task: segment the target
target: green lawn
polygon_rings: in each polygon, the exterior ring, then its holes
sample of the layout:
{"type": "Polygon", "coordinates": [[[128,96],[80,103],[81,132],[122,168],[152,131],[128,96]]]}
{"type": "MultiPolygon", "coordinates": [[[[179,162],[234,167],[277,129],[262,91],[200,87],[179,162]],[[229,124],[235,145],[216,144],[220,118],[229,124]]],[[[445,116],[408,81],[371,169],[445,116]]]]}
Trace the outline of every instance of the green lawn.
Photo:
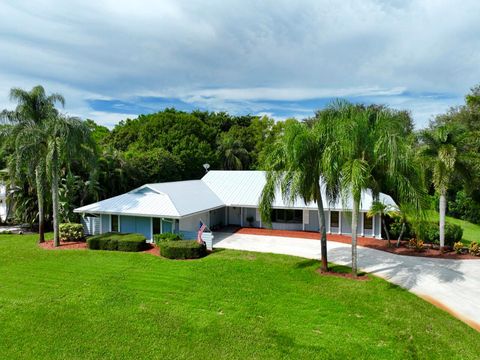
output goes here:
{"type": "Polygon", "coordinates": [[[479,359],[480,334],[455,318],[410,293],[377,278],[364,282],[317,275],[318,262],[287,256],[230,251],[219,251],[201,260],[187,261],[166,260],[146,254],[79,250],[51,251],[40,249],[35,242],[35,236],[0,235],[0,358],[5,359],[122,359],[199,358],[230,359],[237,358],[350,359],[373,358],[395,359],[422,358],[479,359]]]}
{"type": "MultiPolygon", "coordinates": [[[[464,232],[462,240],[465,244],[469,244],[472,242],[480,242],[480,225],[475,224],[459,219],[447,216],[446,221],[453,224],[456,224],[462,227],[464,232]]],[[[438,212],[434,211],[430,211],[428,214],[429,219],[433,221],[439,221],[439,216],[438,212]]]]}

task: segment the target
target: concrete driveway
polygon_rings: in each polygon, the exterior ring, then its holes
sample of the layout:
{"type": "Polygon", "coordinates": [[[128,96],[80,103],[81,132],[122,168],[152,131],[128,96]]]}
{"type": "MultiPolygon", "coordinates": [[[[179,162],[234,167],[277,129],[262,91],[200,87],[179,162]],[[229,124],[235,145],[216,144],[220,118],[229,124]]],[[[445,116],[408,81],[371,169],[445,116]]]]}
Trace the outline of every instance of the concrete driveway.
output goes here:
{"type": "MultiPolygon", "coordinates": [[[[480,331],[480,260],[465,260],[435,259],[422,257],[402,256],[363,247],[358,247],[359,267],[366,272],[376,275],[402,287],[443,308],[480,331]]],[[[316,240],[272,236],[222,233],[215,233],[214,248],[221,248],[281,254],[297,256],[312,259],[320,259],[321,255],[320,241],[316,240]]],[[[351,245],[336,242],[328,241],[328,254],[330,262],[349,266],[351,262],[351,245]]]]}

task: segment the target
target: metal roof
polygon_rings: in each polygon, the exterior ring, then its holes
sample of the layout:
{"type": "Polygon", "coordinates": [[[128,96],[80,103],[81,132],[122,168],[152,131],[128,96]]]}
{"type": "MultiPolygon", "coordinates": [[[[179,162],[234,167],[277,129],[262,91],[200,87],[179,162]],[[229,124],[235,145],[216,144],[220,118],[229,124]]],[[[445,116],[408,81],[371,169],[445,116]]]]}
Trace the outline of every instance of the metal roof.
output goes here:
{"type": "Polygon", "coordinates": [[[223,202],[200,180],[187,181],[153,184],[148,184],[124,194],[95,203],[75,209],[76,213],[115,214],[178,218],[194,214],[200,212],[224,206],[223,202]]]}
{"type": "MultiPolygon", "coordinates": [[[[257,207],[266,180],[265,171],[221,171],[211,170],[200,180],[196,180],[149,184],[133,190],[125,194],[75,209],[76,213],[115,214],[179,218],[225,206],[246,207],[257,207]]],[[[275,202],[271,205],[275,208],[317,209],[317,205],[313,203],[306,204],[300,199],[292,203],[285,202],[278,189],[275,202]]],[[[352,199],[339,200],[334,204],[329,203],[323,192],[324,205],[325,209],[340,210],[347,210],[352,208],[352,199]]],[[[361,211],[368,211],[371,207],[373,200],[371,191],[363,191],[361,201],[361,211]]],[[[396,204],[389,195],[380,194],[380,201],[391,206],[396,204]]]]}
{"type": "MultiPolygon", "coordinates": [[[[266,182],[266,173],[263,171],[219,171],[211,170],[202,179],[223,202],[228,206],[257,207],[264,186],[266,182]]],[[[317,204],[312,202],[307,204],[301,199],[297,199],[293,204],[285,201],[282,197],[279,188],[277,190],[275,202],[271,205],[275,208],[297,208],[304,209],[308,208],[317,209],[317,204]]],[[[324,191],[322,189],[322,195],[325,208],[335,210],[346,210],[353,208],[352,199],[338,199],[336,203],[329,203],[324,191]]],[[[371,208],[373,197],[371,191],[364,191],[362,194],[360,210],[367,211],[371,208]]],[[[388,205],[395,205],[393,199],[388,195],[381,193],[379,200],[388,205]]]]}

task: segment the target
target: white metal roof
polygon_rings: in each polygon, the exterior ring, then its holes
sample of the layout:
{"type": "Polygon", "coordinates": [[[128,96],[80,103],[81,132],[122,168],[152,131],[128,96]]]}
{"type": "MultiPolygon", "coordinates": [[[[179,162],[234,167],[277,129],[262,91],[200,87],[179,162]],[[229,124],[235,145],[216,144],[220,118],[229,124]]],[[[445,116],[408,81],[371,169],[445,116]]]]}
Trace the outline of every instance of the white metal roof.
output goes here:
{"type": "Polygon", "coordinates": [[[148,184],[124,194],[92,204],[75,209],[76,213],[115,214],[179,218],[200,212],[224,206],[223,202],[200,180],[187,181],[153,184],[148,184]]]}
{"type": "MultiPolygon", "coordinates": [[[[211,170],[202,179],[223,202],[228,206],[232,206],[257,207],[264,186],[266,182],[266,175],[264,171],[219,171],[211,170]]],[[[298,199],[292,204],[284,201],[278,188],[275,201],[272,205],[275,208],[299,208],[303,209],[308,208],[316,209],[317,205],[313,203],[306,204],[302,199],[298,199]]],[[[352,199],[340,199],[334,204],[330,204],[323,191],[324,206],[326,209],[345,210],[353,208],[352,199]]],[[[367,211],[372,207],[373,197],[371,191],[364,191],[362,194],[360,210],[367,211]]],[[[381,192],[379,200],[388,205],[396,205],[391,197],[381,192]]]]}
{"type": "MultiPolygon", "coordinates": [[[[178,218],[225,206],[248,207],[257,207],[266,181],[265,171],[219,171],[211,170],[200,180],[196,180],[149,184],[133,190],[125,194],[75,209],[76,213],[113,214],[178,218]]],[[[305,204],[300,198],[292,204],[284,201],[278,189],[275,202],[271,206],[278,208],[316,209],[316,203],[305,204]]],[[[339,200],[334,204],[330,204],[323,193],[324,205],[325,209],[346,210],[353,208],[351,199],[339,200]]],[[[362,192],[361,211],[368,211],[371,207],[373,200],[371,191],[362,192]]],[[[391,206],[396,204],[389,195],[380,194],[380,201],[391,206]]]]}

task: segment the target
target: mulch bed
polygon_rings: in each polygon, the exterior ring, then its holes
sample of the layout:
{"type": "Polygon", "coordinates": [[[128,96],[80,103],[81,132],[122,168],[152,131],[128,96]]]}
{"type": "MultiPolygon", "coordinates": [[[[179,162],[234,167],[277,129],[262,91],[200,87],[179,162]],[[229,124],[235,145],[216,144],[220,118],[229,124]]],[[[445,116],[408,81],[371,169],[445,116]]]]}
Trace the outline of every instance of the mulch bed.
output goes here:
{"type": "MultiPolygon", "coordinates": [[[[65,242],[61,241],[59,246],[57,247],[54,246],[53,240],[49,240],[39,244],[40,247],[47,250],[62,250],[77,249],[81,249],[85,250],[88,249],[86,242],[65,242]]],[[[152,244],[147,244],[147,248],[141,253],[147,253],[156,256],[160,256],[159,248],[152,244]]]]}
{"type": "MultiPolygon", "coordinates": [[[[396,254],[401,255],[449,259],[456,259],[460,260],[473,259],[480,260],[480,258],[469,254],[457,254],[453,251],[443,253],[438,249],[426,248],[420,252],[407,247],[408,241],[402,241],[399,248],[396,247],[396,240],[391,241],[393,247],[388,247],[388,242],[384,240],[358,236],[357,241],[357,245],[396,254]]],[[[320,235],[318,232],[302,231],[279,230],[255,228],[240,228],[235,232],[240,234],[261,235],[287,237],[292,237],[315,240],[320,240],[320,235]]],[[[351,237],[349,236],[336,234],[327,234],[327,241],[333,241],[347,244],[351,244],[351,237]]]]}

